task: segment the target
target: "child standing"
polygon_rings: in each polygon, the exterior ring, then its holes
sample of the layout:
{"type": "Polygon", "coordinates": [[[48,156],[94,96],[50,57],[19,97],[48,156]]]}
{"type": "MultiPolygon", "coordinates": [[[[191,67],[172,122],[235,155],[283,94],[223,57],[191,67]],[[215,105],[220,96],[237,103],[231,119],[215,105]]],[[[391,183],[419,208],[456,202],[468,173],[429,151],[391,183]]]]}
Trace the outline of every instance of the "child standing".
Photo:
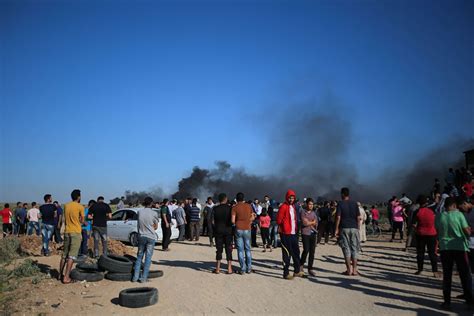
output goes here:
{"type": "Polygon", "coordinates": [[[264,208],[259,219],[261,234],[262,239],[263,243],[263,252],[267,252],[266,251],[267,246],[270,250],[270,252],[272,252],[271,241],[270,242],[269,230],[271,218],[269,216],[266,208],[264,208]]]}

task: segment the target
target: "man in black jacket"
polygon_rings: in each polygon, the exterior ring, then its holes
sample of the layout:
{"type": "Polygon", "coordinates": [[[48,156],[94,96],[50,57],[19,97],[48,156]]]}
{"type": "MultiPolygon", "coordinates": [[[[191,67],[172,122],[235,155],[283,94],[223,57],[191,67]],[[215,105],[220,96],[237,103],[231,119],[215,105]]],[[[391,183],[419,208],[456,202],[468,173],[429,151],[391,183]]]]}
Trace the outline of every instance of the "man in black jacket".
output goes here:
{"type": "Polygon", "coordinates": [[[213,273],[220,273],[220,266],[222,258],[222,254],[224,247],[226,254],[226,259],[228,263],[228,274],[232,274],[232,241],[233,237],[232,232],[232,222],[231,213],[232,209],[228,203],[227,197],[225,193],[220,193],[218,199],[219,197],[219,205],[214,207],[212,217],[212,223],[214,227],[214,234],[216,246],[216,268],[213,273]]]}

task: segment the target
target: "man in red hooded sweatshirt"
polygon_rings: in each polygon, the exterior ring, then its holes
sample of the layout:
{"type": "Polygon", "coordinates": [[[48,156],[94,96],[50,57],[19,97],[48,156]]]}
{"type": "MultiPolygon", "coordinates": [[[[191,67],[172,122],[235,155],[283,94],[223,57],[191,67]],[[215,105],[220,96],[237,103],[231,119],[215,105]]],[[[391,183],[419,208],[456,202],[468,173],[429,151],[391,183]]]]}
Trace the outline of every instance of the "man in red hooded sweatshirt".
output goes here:
{"type": "Polygon", "coordinates": [[[301,271],[300,266],[300,254],[297,233],[297,213],[295,205],[296,196],[294,191],[288,190],[286,196],[286,200],[280,207],[277,216],[277,223],[279,227],[283,260],[284,264],[284,270],[283,277],[288,280],[293,279],[294,276],[302,277],[304,276],[304,272],[301,271]],[[293,258],[294,272],[293,276],[289,275],[290,258],[293,258]]]}

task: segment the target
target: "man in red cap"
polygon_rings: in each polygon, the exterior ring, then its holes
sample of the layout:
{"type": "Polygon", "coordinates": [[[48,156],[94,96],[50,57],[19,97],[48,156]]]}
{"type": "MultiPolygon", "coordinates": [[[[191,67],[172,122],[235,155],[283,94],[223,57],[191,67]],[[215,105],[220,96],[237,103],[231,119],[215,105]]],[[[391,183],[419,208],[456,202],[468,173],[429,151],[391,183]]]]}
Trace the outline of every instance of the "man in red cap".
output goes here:
{"type": "Polygon", "coordinates": [[[304,275],[300,268],[300,254],[297,233],[297,213],[295,205],[296,195],[294,191],[288,190],[286,196],[286,200],[279,209],[277,216],[277,223],[279,227],[283,260],[284,264],[284,271],[283,276],[285,279],[292,280],[294,276],[303,277],[304,275]],[[293,276],[289,275],[290,258],[293,258],[294,272],[293,276]]]}

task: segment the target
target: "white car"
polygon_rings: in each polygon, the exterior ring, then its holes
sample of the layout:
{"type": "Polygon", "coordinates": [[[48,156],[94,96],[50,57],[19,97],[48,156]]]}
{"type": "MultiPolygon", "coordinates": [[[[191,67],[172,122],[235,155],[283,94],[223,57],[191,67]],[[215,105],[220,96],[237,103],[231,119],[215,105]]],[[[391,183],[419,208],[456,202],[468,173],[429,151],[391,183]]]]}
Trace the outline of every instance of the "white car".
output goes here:
{"type": "MultiPolygon", "coordinates": [[[[138,212],[143,208],[127,208],[125,209],[121,209],[114,212],[111,219],[107,221],[107,235],[112,239],[121,241],[130,242],[134,246],[138,246],[138,229],[137,224],[138,212]]],[[[179,231],[176,224],[176,220],[172,218],[171,235],[171,239],[177,239],[179,235],[179,231]]],[[[156,232],[158,241],[161,241],[163,235],[161,227],[161,216],[160,218],[158,226],[155,232],[156,232]]],[[[152,209],[158,213],[160,213],[160,209],[152,209]]]]}

